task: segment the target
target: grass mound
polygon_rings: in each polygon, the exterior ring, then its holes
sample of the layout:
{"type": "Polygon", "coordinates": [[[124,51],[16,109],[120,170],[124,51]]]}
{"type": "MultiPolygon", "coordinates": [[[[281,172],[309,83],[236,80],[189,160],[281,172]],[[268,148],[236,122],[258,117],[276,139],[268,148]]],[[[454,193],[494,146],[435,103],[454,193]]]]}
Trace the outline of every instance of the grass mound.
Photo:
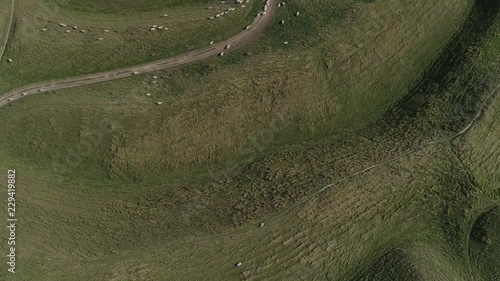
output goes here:
{"type": "Polygon", "coordinates": [[[355,281],[380,281],[391,280],[396,281],[400,280],[415,281],[422,281],[424,280],[418,270],[412,263],[411,257],[409,257],[402,249],[394,249],[388,253],[371,266],[362,276],[352,280],[355,281]]]}
{"type": "Polygon", "coordinates": [[[474,224],[470,236],[470,247],[469,251],[471,256],[472,263],[481,279],[487,281],[500,280],[500,269],[498,266],[498,262],[500,258],[500,238],[498,234],[500,231],[500,208],[496,207],[486,212],[479,217],[474,224]]]}

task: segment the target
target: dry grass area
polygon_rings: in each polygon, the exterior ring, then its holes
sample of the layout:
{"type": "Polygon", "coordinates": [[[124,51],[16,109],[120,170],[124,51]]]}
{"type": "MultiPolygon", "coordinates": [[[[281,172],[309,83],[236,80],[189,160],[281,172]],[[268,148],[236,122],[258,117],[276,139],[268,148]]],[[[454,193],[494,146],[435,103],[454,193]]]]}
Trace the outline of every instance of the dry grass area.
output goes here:
{"type": "Polygon", "coordinates": [[[500,240],[498,236],[498,232],[500,229],[500,209],[497,204],[497,207],[487,210],[477,218],[472,228],[470,235],[470,245],[469,252],[471,256],[471,262],[475,269],[477,278],[489,281],[498,280],[500,277],[500,270],[497,265],[500,257],[500,240]]]}
{"type": "Polygon", "coordinates": [[[464,160],[470,167],[471,171],[486,194],[494,198],[500,198],[500,141],[498,137],[500,133],[500,95],[496,94],[493,100],[491,100],[491,106],[483,114],[481,121],[478,125],[468,137],[466,142],[462,145],[462,149],[466,151],[464,160]]]}
{"type": "Polygon", "coordinates": [[[490,94],[484,102],[486,107],[482,112],[478,123],[463,142],[459,142],[458,146],[462,161],[469,169],[474,178],[487,196],[493,199],[500,199],[500,143],[498,136],[500,133],[499,115],[500,109],[500,77],[498,73],[500,69],[500,62],[498,58],[498,50],[500,47],[500,41],[498,36],[500,33],[500,25],[497,21],[490,32],[492,39],[487,41],[481,52],[480,60],[483,67],[477,71],[489,73],[492,81],[490,88],[490,94]]]}
{"type": "MultiPolygon", "coordinates": [[[[457,6],[422,28],[429,29],[420,36],[415,31],[417,22],[428,13],[445,10],[445,6],[431,6],[427,9],[421,9],[418,1],[402,7],[387,1],[368,8],[363,12],[364,7],[355,9],[360,16],[351,15],[351,20],[318,29],[317,35],[325,39],[317,46],[304,50],[301,44],[312,38],[306,38],[293,43],[298,46],[285,51],[281,47],[267,51],[260,49],[275,42],[274,34],[280,32],[279,24],[271,28],[270,35],[259,44],[248,48],[222,62],[211,61],[177,71],[157,74],[163,78],[153,85],[151,76],[114,83],[110,88],[99,85],[60,93],[66,96],[70,93],[75,97],[65,101],[56,101],[62,97],[55,97],[45,103],[75,104],[69,106],[73,112],[80,107],[93,111],[98,110],[112,118],[134,119],[134,123],[124,120],[132,136],[115,136],[110,147],[114,147],[106,158],[107,170],[112,177],[130,176],[139,179],[149,178],[168,170],[209,163],[239,148],[252,138],[256,138],[281,116],[288,116],[292,119],[279,126],[286,127],[291,123],[294,138],[315,138],[330,132],[345,129],[359,129],[379,117],[418,79],[420,74],[436,57],[467,10],[468,5],[451,4],[457,6]],[[403,67],[393,56],[395,52],[409,60],[419,62],[403,67]],[[168,107],[153,109],[153,100],[144,95],[151,92],[155,100],[162,100],[168,107]],[[96,103],[124,104],[112,109],[106,107],[105,112],[91,104],[96,103]],[[393,26],[380,34],[375,31],[381,26],[393,26]],[[355,49],[355,45],[365,45],[352,54],[345,51],[355,49]],[[101,94],[97,100],[92,100],[88,93],[101,94]],[[361,34],[366,34],[362,42],[353,42],[353,38],[361,38],[361,34]],[[406,9],[414,9],[410,17],[402,17],[407,13],[406,9]],[[364,19],[374,10],[378,12],[372,18],[364,19]],[[403,22],[397,26],[392,22],[401,18],[403,22]],[[375,18],[382,22],[377,25],[371,25],[375,18]],[[114,111],[126,113],[116,118],[114,111]],[[355,35],[348,40],[346,34],[355,35]],[[355,77],[359,82],[350,81],[355,77]],[[400,37],[401,32],[408,35],[400,37]]],[[[298,1],[294,4],[301,8],[311,6],[298,1]]]]}
{"type": "Polygon", "coordinates": [[[0,58],[3,58],[2,55],[4,51],[4,45],[7,41],[9,32],[11,15],[12,0],[1,0],[0,3],[0,58]]]}
{"type": "MultiPolygon", "coordinates": [[[[461,22],[470,5],[453,3],[450,9],[442,4],[423,4],[420,0],[403,5],[396,5],[388,0],[380,3],[353,7],[344,19],[325,26],[315,26],[318,45],[304,49],[307,42],[316,40],[306,37],[290,43],[295,45],[285,49],[275,34],[286,33],[278,23],[272,26],[269,34],[259,43],[221,60],[213,60],[180,69],[156,74],[160,77],[155,84],[151,75],[73,90],[36,98],[13,105],[20,112],[25,112],[24,107],[29,107],[35,122],[10,125],[23,129],[22,134],[34,134],[50,122],[53,131],[39,131],[44,135],[34,153],[12,147],[11,155],[27,155],[26,160],[63,159],[65,144],[81,142],[81,131],[90,130],[95,120],[107,120],[113,124],[122,124],[125,128],[106,139],[94,152],[95,166],[104,167],[107,176],[114,178],[155,179],[170,171],[180,171],[226,159],[238,163],[251,139],[257,139],[259,150],[272,146],[283,134],[291,142],[302,139],[316,139],[328,134],[340,137],[339,131],[360,129],[378,118],[418,80],[423,70],[429,66],[449,39],[451,32],[461,22]],[[415,32],[419,22],[430,13],[438,13],[433,22],[422,21],[424,33],[415,32]],[[394,53],[416,62],[405,67],[393,59],[394,53]],[[153,102],[162,100],[165,106],[155,107],[153,102]],[[47,114],[46,106],[60,112],[47,114]],[[353,77],[358,77],[359,83],[352,83],[353,77]],[[380,26],[391,26],[380,31],[380,26]]],[[[287,21],[315,22],[311,19],[320,5],[310,5],[297,0],[280,11],[278,18],[287,17],[287,21]],[[297,20],[290,13],[299,9],[304,11],[297,20]]],[[[341,4],[330,4],[333,11],[347,9],[341,4]]],[[[21,140],[27,145],[28,137],[21,140]]]]}
{"type": "MultiPolygon", "coordinates": [[[[441,152],[441,146],[406,158],[334,186],[332,191],[285,214],[263,218],[266,227],[257,228],[258,221],[247,226],[218,234],[191,235],[185,238],[165,239],[169,234],[168,225],[160,224],[164,234],[153,235],[147,224],[139,226],[141,220],[134,216],[106,218],[98,213],[109,213],[109,208],[117,204],[121,199],[101,196],[96,197],[85,195],[86,201],[69,206],[58,200],[63,196],[73,196],[60,190],[41,196],[57,200],[36,200],[37,190],[30,190],[30,195],[25,197],[26,207],[35,208],[42,203],[49,217],[42,213],[39,218],[31,216],[23,223],[35,232],[25,239],[33,246],[25,255],[43,257],[36,266],[22,270],[27,276],[40,270],[44,272],[40,280],[63,279],[71,271],[75,280],[95,280],[94,274],[108,280],[120,280],[126,278],[141,280],[206,280],[215,275],[220,280],[242,280],[325,279],[344,279],[362,270],[365,263],[378,257],[383,249],[406,245],[409,238],[413,241],[436,241],[429,237],[439,235],[445,240],[445,227],[436,226],[435,222],[440,221],[444,212],[453,207],[461,196],[459,192],[450,197],[442,198],[443,191],[449,188],[449,182],[458,184],[464,180],[456,170],[451,153],[441,152]],[[52,248],[47,236],[40,236],[35,233],[50,233],[50,239],[57,241],[57,248],[52,248]],[[96,216],[91,216],[89,202],[94,202],[93,207],[96,216]],[[71,218],[67,223],[60,223],[60,216],[71,218]],[[129,231],[111,231],[115,227],[120,230],[126,227],[129,231]],[[58,214],[58,210],[66,210],[64,214],[58,214]],[[233,266],[242,261],[242,267],[233,266]]],[[[457,262],[447,257],[440,257],[455,266],[457,262]]],[[[137,208],[131,205],[127,212],[134,214],[137,208]]],[[[464,191],[471,196],[475,193],[464,186],[464,191]]],[[[143,211],[155,212],[154,208],[143,211]]],[[[21,186],[30,186],[26,181],[21,186]]]]}
{"type": "MultiPolygon", "coordinates": [[[[314,3],[300,0],[288,2],[262,40],[226,57],[176,69],[112,82],[26,98],[0,109],[0,157],[0,170],[19,166],[19,236],[23,260],[17,280],[117,280],[494,280],[493,266],[479,268],[470,261],[470,232],[484,211],[498,204],[493,192],[497,177],[495,130],[500,100],[496,97],[469,133],[452,141],[451,136],[470,122],[498,76],[498,9],[490,15],[477,2],[470,16],[472,2],[416,0],[397,1],[314,3]],[[443,142],[425,146],[420,144],[443,137],[443,142]],[[326,190],[312,197],[307,196],[328,185],[326,190]],[[301,17],[293,16],[300,9],[301,17]]],[[[490,234],[496,225],[483,224],[490,234]]],[[[497,257],[491,245],[490,261],[497,257]]]]}

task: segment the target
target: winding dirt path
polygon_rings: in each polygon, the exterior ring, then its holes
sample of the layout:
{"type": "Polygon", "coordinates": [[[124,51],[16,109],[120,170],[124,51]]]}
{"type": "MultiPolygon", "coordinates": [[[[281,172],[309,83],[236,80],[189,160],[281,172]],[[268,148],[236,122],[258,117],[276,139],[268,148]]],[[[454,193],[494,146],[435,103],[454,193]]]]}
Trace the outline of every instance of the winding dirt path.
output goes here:
{"type": "Polygon", "coordinates": [[[0,50],[0,62],[2,59],[10,36],[10,33],[12,25],[14,14],[15,0],[12,0],[11,5],[11,11],[9,23],[7,28],[4,42],[0,50]]]}
{"type": "Polygon", "coordinates": [[[229,52],[242,47],[256,40],[262,34],[272,21],[277,7],[277,0],[269,0],[269,7],[264,15],[259,14],[255,19],[250,28],[225,41],[216,43],[204,49],[194,51],[170,58],[130,67],[82,76],[31,84],[8,92],[0,96],[0,107],[4,106],[11,102],[27,96],[46,92],[83,86],[129,77],[136,72],[140,74],[167,69],[203,60],[218,55],[222,52],[229,52]],[[231,46],[228,50],[224,49],[229,45],[231,46]]]}

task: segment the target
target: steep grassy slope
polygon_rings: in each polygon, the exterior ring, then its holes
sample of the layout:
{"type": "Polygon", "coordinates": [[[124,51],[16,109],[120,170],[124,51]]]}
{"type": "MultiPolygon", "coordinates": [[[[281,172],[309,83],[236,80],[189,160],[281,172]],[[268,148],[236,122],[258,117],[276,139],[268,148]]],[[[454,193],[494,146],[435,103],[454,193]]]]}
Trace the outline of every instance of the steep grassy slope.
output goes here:
{"type": "Polygon", "coordinates": [[[500,95],[496,94],[493,100],[491,100],[491,107],[483,114],[481,122],[477,129],[471,134],[462,148],[465,152],[465,162],[469,165],[479,184],[487,195],[496,199],[500,198],[500,153],[499,149],[500,143],[498,136],[500,132],[500,95]]]}
{"type": "MultiPolygon", "coordinates": [[[[494,6],[477,6],[463,29],[448,48],[443,48],[469,6],[452,2],[440,6],[433,1],[410,1],[398,7],[392,0],[368,4],[357,4],[345,21],[333,21],[331,26],[311,25],[316,32],[302,41],[296,37],[291,46],[282,45],[277,34],[294,34],[287,26],[274,25],[262,42],[226,58],[159,74],[158,82],[153,84],[151,75],[24,99],[0,110],[2,148],[0,170],[19,166],[20,236],[24,266],[16,277],[20,280],[102,280],[388,280],[411,278],[426,280],[474,280],[468,259],[470,224],[483,209],[495,203],[484,198],[465,159],[448,138],[471,121],[482,99],[493,90],[499,57],[494,54],[499,22],[494,6]],[[343,55],[323,55],[329,44],[378,29],[365,21],[374,10],[382,23],[409,21],[401,27],[387,30],[384,36],[398,38],[402,33],[409,37],[392,46],[389,39],[371,44],[353,60],[346,60],[347,67],[334,71],[338,64],[326,65],[343,55]],[[411,33],[412,20],[430,17],[443,25],[420,41],[411,33]],[[380,52],[379,67],[392,75],[383,77],[379,68],[356,68],[360,62],[380,52]],[[410,49],[403,56],[405,60],[416,59],[412,67],[391,60],[403,45],[410,49]],[[299,201],[327,184],[334,184],[308,201],[299,201]],[[424,75],[420,72],[432,63],[442,49],[447,51],[424,75]],[[440,144],[419,146],[438,137],[446,137],[440,144]],[[352,82],[348,72],[361,78],[359,85],[352,82]],[[381,166],[352,175],[377,163],[381,166]],[[161,108],[152,104],[157,100],[165,101],[161,108]],[[449,64],[449,57],[463,58],[449,64]],[[289,210],[290,202],[302,202],[289,210]],[[484,11],[492,11],[492,17],[485,17],[484,11]],[[432,37],[435,45],[424,44],[432,37]],[[345,32],[345,38],[331,36],[345,32]],[[255,227],[264,220],[264,228],[255,227]],[[366,76],[373,73],[373,82],[366,76]]],[[[314,15],[320,7],[299,1],[278,16],[290,14],[300,6],[314,15]]],[[[495,116],[495,101],[485,113],[495,116]]],[[[481,131],[482,119],[469,136],[481,131]]],[[[481,147],[476,140],[471,145],[481,147]]]]}
{"type": "Polygon", "coordinates": [[[7,38],[8,40],[8,35],[10,24],[11,14],[12,0],[1,0],[0,3],[0,53],[0,57],[2,57],[1,54],[3,54],[4,48],[4,43],[5,45],[7,38]]]}
{"type": "Polygon", "coordinates": [[[424,280],[418,271],[415,267],[409,256],[401,249],[393,249],[375,263],[360,277],[355,280],[360,281],[390,280],[404,280],[413,281],[424,280]]]}
{"type": "Polygon", "coordinates": [[[493,199],[500,199],[500,142],[498,136],[500,133],[500,95],[498,95],[500,83],[500,61],[498,58],[498,51],[500,48],[500,40],[497,38],[500,33],[500,24],[497,22],[489,35],[493,38],[487,42],[486,46],[481,53],[481,59],[483,67],[481,71],[495,74],[492,78],[493,82],[491,87],[497,89],[492,92],[485,103],[489,108],[481,114],[481,121],[474,129],[464,142],[460,143],[460,151],[464,162],[470,169],[475,178],[487,196],[493,199]]]}
{"type": "Polygon", "coordinates": [[[366,269],[359,278],[353,279],[358,281],[405,280],[411,281],[438,280],[446,281],[447,280],[469,280],[468,264],[459,258],[450,254],[450,250],[444,241],[429,237],[424,243],[420,242],[411,243],[392,249],[366,269]]]}
{"type": "Polygon", "coordinates": [[[208,6],[217,2],[210,0],[154,0],[145,2],[141,1],[119,0],[107,1],[89,0],[85,1],[69,0],[49,0],[48,2],[56,3],[61,7],[68,10],[73,10],[94,13],[105,13],[113,15],[123,13],[133,13],[139,11],[147,11],[170,8],[187,4],[204,4],[208,6]]]}
{"type": "MultiPolygon", "coordinates": [[[[381,26],[391,25],[405,15],[406,8],[413,11],[406,24],[383,31],[384,36],[398,36],[404,29],[411,36],[412,21],[446,8],[435,3],[423,10],[416,0],[412,5],[391,7],[391,1],[369,6],[360,5],[353,16],[338,29],[323,25],[311,19],[320,7],[300,2],[294,3],[304,10],[299,20],[312,22],[318,46],[307,46],[314,38],[305,38],[285,52],[275,35],[283,28],[276,24],[261,43],[221,61],[211,61],[194,66],[159,74],[160,78],[153,84],[149,75],[106,84],[25,99],[1,110],[3,123],[1,141],[6,144],[2,158],[33,168],[33,176],[38,173],[50,175],[46,180],[31,178],[30,182],[43,182],[54,191],[78,189],[89,193],[87,198],[107,198],[118,191],[117,206],[105,210],[107,217],[144,225],[158,237],[167,228],[176,230],[170,236],[200,228],[211,229],[229,223],[240,223],[272,207],[278,209],[334,178],[343,176],[387,156],[384,144],[337,133],[333,137],[345,140],[331,143],[329,138],[305,153],[301,151],[310,144],[290,145],[268,158],[263,158],[273,147],[304,138],[319,139],[328,132],[338,132],[340,128],[360,129],[391,105],[382,99],[375,105],[371,96],[356,88],[351,91],[351,99],[344,101],[339,97],[346,94],[328,84],[339,83],[344,79],[324,76],[325,57],[315,55],[317,50],[324,50],[341,32],[358,34],[367,33],[372,39],[382,35],[374,32],[381,26]],[[386,22],[373,25],[364,18],[374,11],[386,22]],[[360,111],[370,103],[379,111],[347,117],[353,111],[360,111]],[[141,222],[159,221],[162,217],[165,227],[141,222]],[[164,100],[164,106],[158,107],[152,103],[157,100],[164,100]],[[319,155],[329,155],[327,159],[316,160],[319,155]],[[276,46],[269,50],[262,50],[262,46],[276,46]],[[254,55],[244,57],[240,55],[249,52],[254,55]],[[158,211],[148,211],[156,204],[158,211]],[[235,58],[240,60],[239,65],[233,65],[235,58]],[[137,212],[125,210],[128,205],[137,212]],[[191,213],[184,219],[178,219],[186,213],[191,213]],[[53,177],[57,182],[48,184],[53,177]],[[286,59],[288,55],[299,59],[286,59]],[[257,140],[247,144],[252,137],[257,140]],[[145,96],[149,91],[153,98],[145,96]]],[[[417,36],[400,39],[399,44],[387,46],[385,41],[377,41],[355,56],[360,57],[344,65],[356,65],[360,60],[371,59],[371,52],[397,50],[408,44],[408,55],[419,63],[417,68],[404,68],[406,75],[414,74],[413,81],[418,79],[421,68],[430,63],[441,49],[426,49],[425,40],[432,37],[435,44],[443,45],[467,8],[465,4],[453,9],[454,23],[445,15],[436,18],[444,27],[421,38],[417,36]]],[[[371,92],[380,96],[397,95],[407,82],[401,84],[399,77],[392,82],[384,78],[373,79],[388,86],[371,92]]],[[[89,230],[102,223],[85,217],[98,217],[99,210],[87,210],[93,205],[85,201],[80,224],[91,223],[89,230]]],[[[397,63],[380,63],[381,72],[395,68],[397,63]]],[[[78,197],[68,201],[61,198],[69,206],[81,204],[78,197]]],[[[290,14],[294,7],[288,4],[289,10],[282,9],[278,18],[290,14]]],[[[381,54],[381,62],[390,60],[393,53],[381,54]]],[[[50,218],[50,209],[39,213],[50,218]]],[[[369,68],[362,71],[366,74],[374,71],[369,68]]],[[[343,73],[339,69],[331,73],[343,73]]],[[[366,84],[366,92],[372,87],[366,84]]]]}

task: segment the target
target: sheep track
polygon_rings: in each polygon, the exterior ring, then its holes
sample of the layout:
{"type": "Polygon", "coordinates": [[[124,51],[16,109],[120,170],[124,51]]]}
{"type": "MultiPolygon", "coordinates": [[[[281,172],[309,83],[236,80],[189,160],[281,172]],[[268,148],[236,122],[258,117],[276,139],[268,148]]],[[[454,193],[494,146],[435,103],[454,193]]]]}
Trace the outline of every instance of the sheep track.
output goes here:
{"type": "Polygon", "coordinates": [[[216,43],[206,48],[186,53],[170,58],[159,60],[153,62],[110,71],[63,79],[30,84],[6,93],[0,96],[0,107],[30,95],[39,94],[65,89],[74,88],[99,83],[130,77],[130,75],[148,73],[168,69],[175,67],[200,61],[220,54],[223,52],[230,52],[236,50],[253,42],[260,37],[273,20],[277,6],[277,0],[269,0],[269,5],[265,14],[259,13],[250,27],[237,35],[225,41],[216,43]],[[228,45],[232,46],[229,50],[225,50],[228,45]]]}

